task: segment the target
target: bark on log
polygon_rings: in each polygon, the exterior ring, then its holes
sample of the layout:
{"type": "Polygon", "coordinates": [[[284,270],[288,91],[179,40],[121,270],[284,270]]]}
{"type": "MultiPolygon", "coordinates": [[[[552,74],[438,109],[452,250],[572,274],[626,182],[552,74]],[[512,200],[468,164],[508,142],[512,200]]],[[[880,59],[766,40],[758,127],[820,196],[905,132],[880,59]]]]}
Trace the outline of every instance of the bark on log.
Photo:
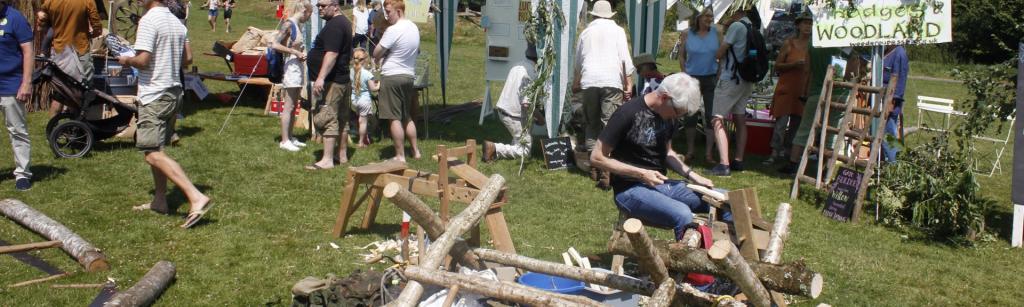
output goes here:
{"type": "Polygon", "coordinates": [[[21,252],[25,252],[34,250],[50,248],[55,247],[60,247],[63,243],[60,241],[47,241],[45,242],[40,242],[23,244],[6,246],[0,246],[0,254],[16,253],[21,252]]]}
{"type": "MultiPolygon", "coordinates": [[[[400,184],[394,183],[390,183],[383,189],[383,196],[389,199],[405,212],[409,214],[413,221],[417,223],[426,233],[430,239],[436,241],[445,231],[444,225],[440,218],[434,213],[432,209],[410,191],[402,188],[400,184]]],[[[465,241],[458,239],[452,248],[451,253],[452,257],[457,260],[459,264],[469,267],[475,270],[479,270],[484,267],[479,261],[476,256],[469,252],[470,248],[465,241]]],[[[419,249],[419,263],[425,256],[426,249],[419,249]]]]}
{"type": "Polygon", "coordinates": [[[784,243],[788,236],[789,226],[792,216],[792,212],[790,204],[786,203],[781,203],[778,208],[775,220],[769,241],[767,249],[762,257],[762,261],[768,263],[776,264],[780,262],[784,243]]]}
{"type": "Polygon", "coordinates": [[[685,246],[693,248],[699,248],[703,239],[701,233],[693,228],[688,228],[684,233],[682,239],[678,242],[685,246]]]}
{"type": "Polygon", "coordinates": [[[108,302],[104,304],[104,307],[127,306],[150,306],[161,295],[175,277],[176,273],[175,265],[169,261],[161,260],[154,265],[136,284],[127,290],[116,294],[108,302]]]}
{"type": "Polygon", "coordinates": [[[646,306],[655,307],[667,307],[672,304],[676,289],[674,279],[670,278],[666,278],[660,285],[655,292],[646,306]]]}
{"type": "Polygon", "coordinates": [[[95,272],[109,269],[106,257],[101,252],[79,236],[61,224],[18,200],[12,199],[0,200],[0,213],[7,217],[41,235],[49,240],[61,241],[63,250],[78,261],[87,272],[95,272]]]}
{"type": "MultiPolygon", "coordinates": [[[[494,250],[477,248],[471,251],[483,260],[545,274],[562,277],[605,286],[624,291],[649,296],[653,296],[657,286],[651,282],[595,270],[589,270],[569,265],[565,265],[494,250]]],[[[719,296],[702,292],[685,283],[677,284],[675,293],[677,301],[684,301],[696,306],[713,306],[719,296]]],[[[746,306],[741,303],[729,299],[718,306],[746,306]]]]}
{"type": "MultiPolygon", "coordinates": [[[[823,279],[821,275],[806,268],[802,263],[772,264],[760,262],[747,262],[766,288],[788,294],[793,294],[816,298],[820,295],[823,285],[823,279]]],[[[654,244],[658,250],[662,259],[670,270],[680,272],[691,272],[714,275],[721,277],[728,277],[725,271],[710,260],[705,250],[690,248],[663,240],[654,240],[654,244]]],[[[612,237],[608,244],[608,251],[613,254],[618,254],[628,256],[635,256],[632,246],[627,237],[612,237]]]]}
{"type": "Polygon", "coordinates": [[[708,252],[709,257],[721,267],[725,269],[731,280],[738,285],[744,294],[749,298],[748,301],[758,307],[771,307],[771,302],[770,295],[764,286],[759,280],[739,251],[730,240],[720,240],[715,242],[708,252]]]}
{"type": "MultiPolygon", "coordinates": [[[[459,237],[479,223],[481,219],[498,196],[506,180],[500,175],[496,174],[491,176],[474,200],[458,215],[452,219],[442,235],[432,244],[420,259],[418,266],[434,271],[440,266],[445,257],[451,250],[459,237]]],[[[418,304],[424,289],[418,282],[410,281],[398,298],[393,302],[395,306],[410,307],[418,304]]]]}
{"type": "Polygon", "coordinates": [[[506,301],[533,306],[602,306],[601,304],[588,298],[581,296],[566,295],[549,292],[514,283],[488,280],[437,270],[431,270],[421,267],[415,266],[406,268],[404,275],[412,280],[442,286],[458,285],[462,291],[467,291],[506,301]]]}
{"type": "Polygon", "coordinates": [[[641,267],[650,274],[654,283],[660,284],[669,278],[668,271],[657,250],[655,249],[651,240],[643,228],[641,220],[630,218],[623,224],[623,228],[629,238],[637,257],[641,267]]]}

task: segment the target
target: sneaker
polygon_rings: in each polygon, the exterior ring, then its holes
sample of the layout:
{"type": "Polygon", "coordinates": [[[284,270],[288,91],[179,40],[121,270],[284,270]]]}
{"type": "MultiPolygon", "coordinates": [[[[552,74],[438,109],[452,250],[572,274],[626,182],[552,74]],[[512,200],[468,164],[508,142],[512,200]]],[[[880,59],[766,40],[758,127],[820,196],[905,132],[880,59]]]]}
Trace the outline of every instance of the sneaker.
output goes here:
{"type": "Polygon", "coordinates": [[[280,143],[279,144],[279,148],[292,152],[296,152],[300,150],[300,148],[295,145],[291,142],[282,142],[280,143]]]}
{"type": "Polygon", "coordinates": [[[727,177],[731,176],[730,166],[722,164],[719,164],[710,170],[709,169],[709,174],[716,176],[723,177],[727,177]]]}
{"type": "Polygon", "coordinates": [[[32,187],[32,183],[30,179],[28,178],[17,178],[15,182],[15,189],[19,191],[26,191],[31,189],[32,187]]]}
{"type": "Polygon", "coordinates": [[[788,175],[792,175],[796,173],[798,167],[797,163],[791,162],[792,161],[787,161],[786,165],[785,165],[777,170],[780,174],[788,175]]]}
{"type": "Polygon", "coordinates": [[[290,140],[291,144],[297,147],[306,147],[307,145],[305,143],[301,142],[296,138],[292,137],[290,140]]]}
{"type": "Polygon", "coordinates": [[[744,168],[743,161],[736,160],[732,160],[730,165],[729,166],[729,167],[731,171],[740,172],[744,170],[744,168]]]}

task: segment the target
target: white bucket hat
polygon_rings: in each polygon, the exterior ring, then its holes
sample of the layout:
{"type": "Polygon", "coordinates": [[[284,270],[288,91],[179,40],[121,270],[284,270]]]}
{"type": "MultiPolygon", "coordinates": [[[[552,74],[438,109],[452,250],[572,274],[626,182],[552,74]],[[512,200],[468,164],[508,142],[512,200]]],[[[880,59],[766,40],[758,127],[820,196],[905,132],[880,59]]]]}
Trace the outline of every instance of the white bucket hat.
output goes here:
{"type": "Polygon", "coordinates": [[[595,2],[593,8],[588,14],[598,17],[605,18],[611,18],[617,13],[611,10],[611,6],[609,2],[605,0],[600,0],[595,2]]]}

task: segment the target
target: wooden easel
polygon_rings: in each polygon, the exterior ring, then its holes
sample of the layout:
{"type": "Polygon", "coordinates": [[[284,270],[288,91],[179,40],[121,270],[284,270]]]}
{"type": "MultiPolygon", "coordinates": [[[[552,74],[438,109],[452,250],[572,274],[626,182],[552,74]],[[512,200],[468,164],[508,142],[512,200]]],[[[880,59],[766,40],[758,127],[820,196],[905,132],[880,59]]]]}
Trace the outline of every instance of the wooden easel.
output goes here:
{"type": "Polygon", "coordinates": [[[801,181],[810,184],[814,184],[815,188],[829,193],[832,186],[828,184],[836,171],[836,161],[841,161],[847,166],[861,169],[864,175],[857,193],[852,218],[852,222],[858,222],[864,198],[867,190],[870,177],[874,174],[877,160],[880,154],[880,148],[884,135],[883,126],[876,127],[873,136],[867,130],[850,129],[856,114],[866,115],[871,119],[883,123],[887,120],[897,79],[894,73],[887,88],[867,86],[858,83],[834,81],[835,70],[830,66],[827,71],[811,128],[811,135],[818,135],[816,146],[808,142],[804,149],[791,190],[791,199],[796,199],[801,181]],[[878,98],[873,108],[863,108],[856,106],[857,96],[863,92],[878,98]],[[833,101],[832,94],[835,87],[852,89],[846,102],[833,101]],[[818,165],[815,177],[805,175],[810,154],[818,155],[818,165]],[[842,111],[840,119],[835,127],[827,123],[833,108],[842,111]],[[865,160],[856,160],[864,143],[870,143],[869,159],[865,160]],[[838,136],[830,151],[824,150],[827,138],[834,135],[838,136]],[[853,153],[850,157],[844,154],[847,147],[847,138],[854,140],[853,153]],[[821,118],[825,118],[824,124],[821,118]]]}
{"type": "MultiPolygon", "coordinates": [[[[452,201],[469,204],[480,192],[488,178],[474,168],[476,164],[475,141],[469,140],[465,146],[448,148],[444,145],[438,145],[438,154],[434,156],[439,166],[438,174],[408,169],[405,163],[394,161],[380,162],[358,167],[350,167],[342,194],[340,208],[333,231],[334,236],[339,237],[344,235],[350,217],[359,206],[369,198],[372,202],[368,205],[361,225],[361,229],[368,229],[374,222],[381,200],[383,188],[390,183],[395,183],[416,195],[440,199],[439,215],[444,222],[449,219],[450,205],[452,201]],[[356,193],[361,185],[366,185],[368,189],[356,200],[356,193]],[[467,157],[468,162],[459,161],[460,156],[467,157]],[[450,179],[449,172],[458,177],[450,179]]],[[[516,252],[501,208],[507,201],[507,188],[502,188],[498,198],[488,209],[485,218],[496,249],[512,253],[516,252]]],[[[469,243],[479,243],[479,234],[478,227],[471,237],[478,238],[476,242],[471,239],[469,243]]]]}

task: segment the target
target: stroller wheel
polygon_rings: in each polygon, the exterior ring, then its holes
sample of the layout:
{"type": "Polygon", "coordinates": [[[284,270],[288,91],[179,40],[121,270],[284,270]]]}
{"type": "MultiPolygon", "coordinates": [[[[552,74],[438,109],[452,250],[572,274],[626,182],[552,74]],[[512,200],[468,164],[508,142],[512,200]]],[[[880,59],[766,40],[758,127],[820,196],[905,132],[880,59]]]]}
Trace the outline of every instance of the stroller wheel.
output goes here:
{"type": "Polygon", "coordinates": [[[74,120],[70,120],[59,124],[50,133],[48,137],[49,144],[55,155],[65,158],[79,158],[85,155],[90,151],[94,141],[93,131],[83,122],[74,120]]]}
{"type": "Polygon", "coordinates": [[[46,134],[47,138],[52,132],[60,123],[64,122],[73,118],[73,114],[62,112],[56,115],[50,119],[47,123],[46,128],[46,134]]]}

